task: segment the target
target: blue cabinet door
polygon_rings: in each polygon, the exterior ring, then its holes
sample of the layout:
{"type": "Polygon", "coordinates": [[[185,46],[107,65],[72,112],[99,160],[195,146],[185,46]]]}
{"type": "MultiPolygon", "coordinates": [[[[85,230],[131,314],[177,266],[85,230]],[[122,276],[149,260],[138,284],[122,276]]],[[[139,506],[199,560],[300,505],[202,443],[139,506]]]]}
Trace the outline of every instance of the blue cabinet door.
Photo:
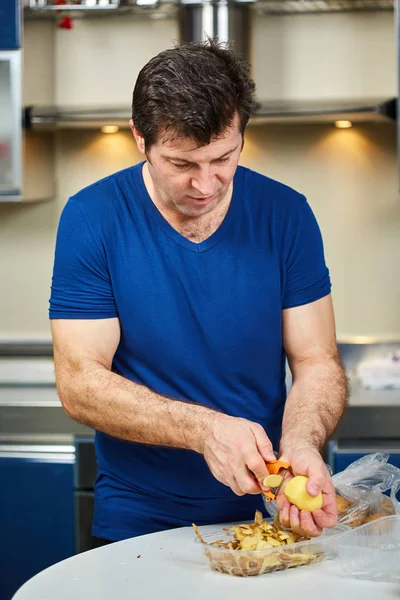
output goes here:
{"type": "Polygon", "coordinates": [[[326,461],[334,474],[338,473],[344,470],[351,464],[366,455],[382,452],[389,455],[388,463],[400,468],[400,440],[390,443],[384,440],[370,441],[366,440],[364,445],[352,445],[351,440],[346,443],[339,441],[333,440],[328,443],[326,457],[326,461]]]}
{"type": "MultiPolygon", "coordinates": [[[[349,466],[349,465],[367,454],[371,454],[375,452],[382,452],[382,450],[374,450],[362,452],[358,452],[350,450],[346,451],[341,449],[337,452],[334,455],[333,465],[331,465],[335,474],[342,471],[349,466]]],[[[390,457],[388,462],[400,468],[400,448],[398,452],[390,452],[390,457]]]]}
{"type": "Polygon", "coordinates": [[[74,460],[72,454],[8,452],[2,451],[0,455],[0,479],[1,483],[0,504],[0,559],[1,571],[0,600],[9,600],[19,587],[34,575],[55,563],[72,556],[74,552],[74,531],[73,476],[74,460]]]}
{"type": "Polygon", "coordinates": [[[20,0],[0,0],[0,50],[11,50],[18,49],[21,44],[21,25],[20,4],[20,0]]]}

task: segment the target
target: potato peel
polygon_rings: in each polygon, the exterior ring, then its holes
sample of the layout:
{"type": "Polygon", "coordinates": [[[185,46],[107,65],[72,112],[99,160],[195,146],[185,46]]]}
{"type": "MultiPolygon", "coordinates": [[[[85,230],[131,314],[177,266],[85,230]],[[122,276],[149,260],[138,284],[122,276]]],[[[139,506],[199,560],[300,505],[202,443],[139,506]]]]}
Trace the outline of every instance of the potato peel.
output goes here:
{"type": "Polygon", "coordinates": [[[270,474],[264,478],[263,483],[266,488],[276,488],[280,486],[283,480],[283,477],[279,475],[270,474]]]}
{"type": "Polygon", "coordinates": [[[295,567],[322,560],[324,554],[316,548],[314,554],[295,549],[294,543],[311,539],[307,537],[302,537],[290,531],[285,531],[280,527],[263,520],[262,512],[256,511],[254,523],[250,524],[235,525],[224,529],[229,531],[232,537],[229,541],[217,540],[210,544],[203,539],[196,525],[193,524],[197,537],[205,546],[204,553],[213,570],[238,576],[251,576],[288,568],[295,567]]]}
{"type": "Polygon", "coordinates": [[[201,543],[206,544],[205,540],[203,538],[200,533],[197,525],[196,524],[192,524],[193,527],[197,537],[201,543]]]}

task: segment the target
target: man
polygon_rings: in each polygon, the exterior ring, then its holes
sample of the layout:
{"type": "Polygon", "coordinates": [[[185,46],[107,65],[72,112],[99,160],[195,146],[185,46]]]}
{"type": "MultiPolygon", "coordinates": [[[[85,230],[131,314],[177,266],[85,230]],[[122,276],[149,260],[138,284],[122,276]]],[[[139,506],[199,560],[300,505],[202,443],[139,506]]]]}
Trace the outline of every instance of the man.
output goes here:
{"type": "Polygon", "coordinates": [[[151,60],[139,74],[133,94],[131,129],[145,162],[105,178],[71,197],[64,209],[58,231],[50,309],[58,391],[67,415],[94,428],[98,466],[93,527],[94,545],[179,526],[251,519],[256,508],[263,509],[261,490],[268,462],[275,460],[274,450],[292,466],[294,474],[309,475],[308,490],[313,496],[323,491],[323,509],[310,513],[289,505],[283,494],[278,499],[282,523],[296,531],[318,536],[324,527],[333,527],[337,519],[333,484],[319,452],[339,421],[346,401],[346,381],[337,353],[329,279],[318,225],[304,197],[288,187],[238,165],[245,128],[254,106],[254,85],[245,66],[234,53],[214,41],[166,50],[151,60]],[[287,356],[294,383],[286,400],[285,363],[287,356]]]}

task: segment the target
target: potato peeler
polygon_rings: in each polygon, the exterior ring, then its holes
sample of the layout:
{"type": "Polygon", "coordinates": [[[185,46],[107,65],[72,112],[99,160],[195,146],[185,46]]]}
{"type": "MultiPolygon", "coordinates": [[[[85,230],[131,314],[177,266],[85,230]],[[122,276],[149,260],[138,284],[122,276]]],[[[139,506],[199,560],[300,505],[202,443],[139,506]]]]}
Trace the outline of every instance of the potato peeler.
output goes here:
{"type": "Polygon", "coordinates": [[[278,475],[282,477],[282,481],[278,487],[272,488],[263,492],[266,502],[270,502],[276,499],[282,485],[283,485],[285,476],[290,469],[290,465],[282,460],[277,460],[274,462],[266,464],[268,471],[270,475],[278,475]]]}

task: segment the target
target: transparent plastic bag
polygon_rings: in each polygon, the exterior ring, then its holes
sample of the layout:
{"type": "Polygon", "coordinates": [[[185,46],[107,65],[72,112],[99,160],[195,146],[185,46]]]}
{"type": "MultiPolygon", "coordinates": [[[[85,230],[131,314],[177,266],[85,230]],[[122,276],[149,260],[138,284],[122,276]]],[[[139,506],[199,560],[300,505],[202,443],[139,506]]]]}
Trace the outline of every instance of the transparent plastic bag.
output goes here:
{"type": "MultiPolygon", "coordinates": [[[[332,480],[336,489],[339,523],[355,527],[382,517],[389,516],[400,512],[400,503],[395,498],[400,488],[400,469],[388,463],[389,453],[375,453],[363,457],[351,464],[343,471],[333,476],[332,480]],[[390,490],[390,497],[383,493],[390,490]]],[[[264,498],[264,505],[271,517],[275,518],[278,512],[277,506],[275,501],[267,503],[264,498]]]]}
{"type": "Polygon", "coordinates": [[[375,453],[363,457],[351,464],[343,471],[333,476],[333,481],[336,491],[339,522],[354,528],[377,519],[395,514],[400,514],[400,505],[396,497],[400,487],[400,469],[388,463],[389,453],[375,453]],[[390,496],[383,494],[390,490],[390,496]]]}

